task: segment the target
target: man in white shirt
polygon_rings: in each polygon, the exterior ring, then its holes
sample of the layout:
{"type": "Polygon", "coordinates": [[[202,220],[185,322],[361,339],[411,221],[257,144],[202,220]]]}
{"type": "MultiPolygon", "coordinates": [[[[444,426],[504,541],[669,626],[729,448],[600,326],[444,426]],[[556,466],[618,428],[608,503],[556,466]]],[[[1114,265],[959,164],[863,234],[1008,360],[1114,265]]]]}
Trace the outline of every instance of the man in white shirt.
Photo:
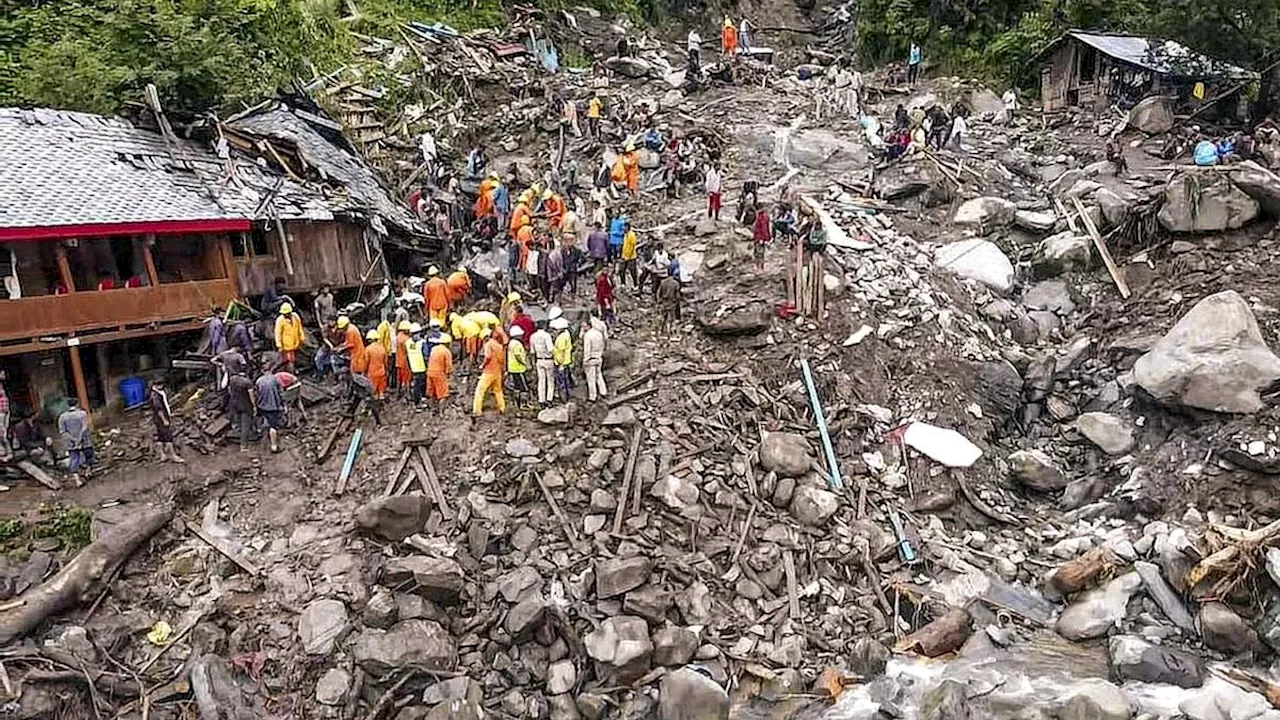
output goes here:
{"type": "Polygon", "coordinates": [[[583,365],[587,385],[589,401],[594,402],[599,398],[607,395],[607,389],[602,371],[603,355],[605,348],[606,341],[604,333],[593,322],[586,327],[583,333],[583,365]]]}
{"type": "Polygon", "coordinates": [[[548,406],[553,401],[555,389],[554,374],[554,340],[546,328],[546,321],[538,322],[537,329],[530,339],[530,348],[534,353],[537,382],[538,401],[541,406],[548,406]]]}
{"type": "Polygon", "coordinates": [[[706,165],[704,188],[708,197],[708,208],[707,215],[710,219],[718,221],[722,204],[723,182],[720,172],[712,162],[706,165]]]}

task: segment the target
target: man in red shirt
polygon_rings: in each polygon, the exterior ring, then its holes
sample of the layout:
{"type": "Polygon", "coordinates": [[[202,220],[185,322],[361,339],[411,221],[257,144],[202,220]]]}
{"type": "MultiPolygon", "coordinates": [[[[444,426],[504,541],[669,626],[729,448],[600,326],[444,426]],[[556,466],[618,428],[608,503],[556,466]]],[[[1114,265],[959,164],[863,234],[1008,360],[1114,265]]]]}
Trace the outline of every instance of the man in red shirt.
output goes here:
{"type": "Polygon", "coordinates": [[[763,271],[766,246],[772,239],[772,232],[771,217],[761,202],[756,202],[755,207],[755,218],[753,231],[754,247],[754,254],[757,270],[763,271]]]}
{"type": "Polygon", "coordinates": [[[609,265],[604,265],[601,269],[596,280],[596,301],[601,315],[609,326],[613,327],[616,323],[615,304],[615,285],[610,273],[609,265]]]}
{"type": "Polygon", "coordinates": [[[536,324],[532,317],[527,313],[522,305],[517,305],[514,310],[514,314],[509,327],[520,327],[526,338],[531,337],[536,330],[536,324]]]}

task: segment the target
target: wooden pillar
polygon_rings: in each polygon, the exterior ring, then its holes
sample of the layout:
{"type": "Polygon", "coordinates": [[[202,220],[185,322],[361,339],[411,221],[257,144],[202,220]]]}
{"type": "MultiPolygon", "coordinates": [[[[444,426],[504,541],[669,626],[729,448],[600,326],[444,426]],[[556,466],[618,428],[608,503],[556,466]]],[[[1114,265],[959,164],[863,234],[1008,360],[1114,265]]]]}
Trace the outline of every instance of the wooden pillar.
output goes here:
{"type": "Polygon", "coordinates": [[[61,281],[66,288],[68,293],[72,294],[76,292],[74,280],[70,269],[65,246],[63,243],[59,242],[56,247],[55,253],[61,281]]]}
{"type": "Polygon", "coordinates": [[[88,412],[90,411],[89,401],[80,353],[79,338],[70,338],[67,342],[70,357],[72,372],[80,405],[88,412]]]}
{"type": "MultiPolygon", "coordinates": [[[[217,241],[217,246],[223,269],[224,277],[231,281],[235,293],[238,297],[241,293],[238,282],[238,274],[234,260],[233,254],[229,237],[224,235],[219,237],[217,241]]],[[[247,244],[248,240],[246,237],[245,241],[247,244]]]]}
{"type": "Polygon", "coordinates": [[[110,405],[110,385],[108,360],[106,351],[107,347],[107,343],[97,343],[94,347],[97,362],[99,389],[104,399],[104,405],[110,405]]]}
{"type": "Polygon", "coordinates": [[[158,275],[154,261],[151,247],[155,240],[155,235],[149,234],[144,237],[142,242],[144,263],[148,276],[151,287],[158,287],[159,283],[158,275]]]}

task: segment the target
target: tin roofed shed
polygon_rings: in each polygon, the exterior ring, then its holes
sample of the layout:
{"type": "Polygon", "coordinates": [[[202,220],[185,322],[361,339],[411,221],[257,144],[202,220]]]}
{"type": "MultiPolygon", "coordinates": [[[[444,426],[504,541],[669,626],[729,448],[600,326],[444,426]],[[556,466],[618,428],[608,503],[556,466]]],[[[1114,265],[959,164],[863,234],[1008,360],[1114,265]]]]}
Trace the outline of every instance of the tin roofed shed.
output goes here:
{"type": "Polygon", "coordinates": [[[1055,111],[1073,107],[1098,109],[1115,104],[1127,107],[1150,95],[1176,96],[1181,103],[1190,105],[1213,98],[1232,88],[1241,88],[1259,76],[1255,73],[1222,60],[1209,57],[1175,41],[1147,37],[1098,33],[1071,29],[1041,51],[1041,99],[1045,111],[1055,111]],[[1197,85],[1203,89],[1203,97],[1197,98],[1193,95],[1197,85]]]}

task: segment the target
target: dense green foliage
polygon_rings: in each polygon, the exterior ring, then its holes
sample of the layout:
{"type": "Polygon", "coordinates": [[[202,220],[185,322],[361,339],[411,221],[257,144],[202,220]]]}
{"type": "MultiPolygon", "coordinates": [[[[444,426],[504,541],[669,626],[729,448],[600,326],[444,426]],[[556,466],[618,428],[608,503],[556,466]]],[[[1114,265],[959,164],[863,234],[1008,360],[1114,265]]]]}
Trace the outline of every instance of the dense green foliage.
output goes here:
{"type": "Polygon", "coordinates": [[[861,0],[858,27],[862,59],[869,62],[905,61],[912,38],[921,44],[928,62],[957,74],[974,75],[1032,86],[1038,76],[1038,66],[1032,61],[1037,52],[1068,28],[1092,29],[1154,36],[1177,40],[1201,52],[1260,70],[1278,58],[1271,57],[1280,46],[1280,0],[861,0]]]}
{"type": "Polygon", "coordinates": [[[0,519],[0,552],[24,556],[28,545],[31,541],[43,538],[57,538],[61,549],[73,554],[91,542],[92,512],[89,508],[59,505],[40,505],[38,518],[28,522],[16,517],[0,519]]]}

